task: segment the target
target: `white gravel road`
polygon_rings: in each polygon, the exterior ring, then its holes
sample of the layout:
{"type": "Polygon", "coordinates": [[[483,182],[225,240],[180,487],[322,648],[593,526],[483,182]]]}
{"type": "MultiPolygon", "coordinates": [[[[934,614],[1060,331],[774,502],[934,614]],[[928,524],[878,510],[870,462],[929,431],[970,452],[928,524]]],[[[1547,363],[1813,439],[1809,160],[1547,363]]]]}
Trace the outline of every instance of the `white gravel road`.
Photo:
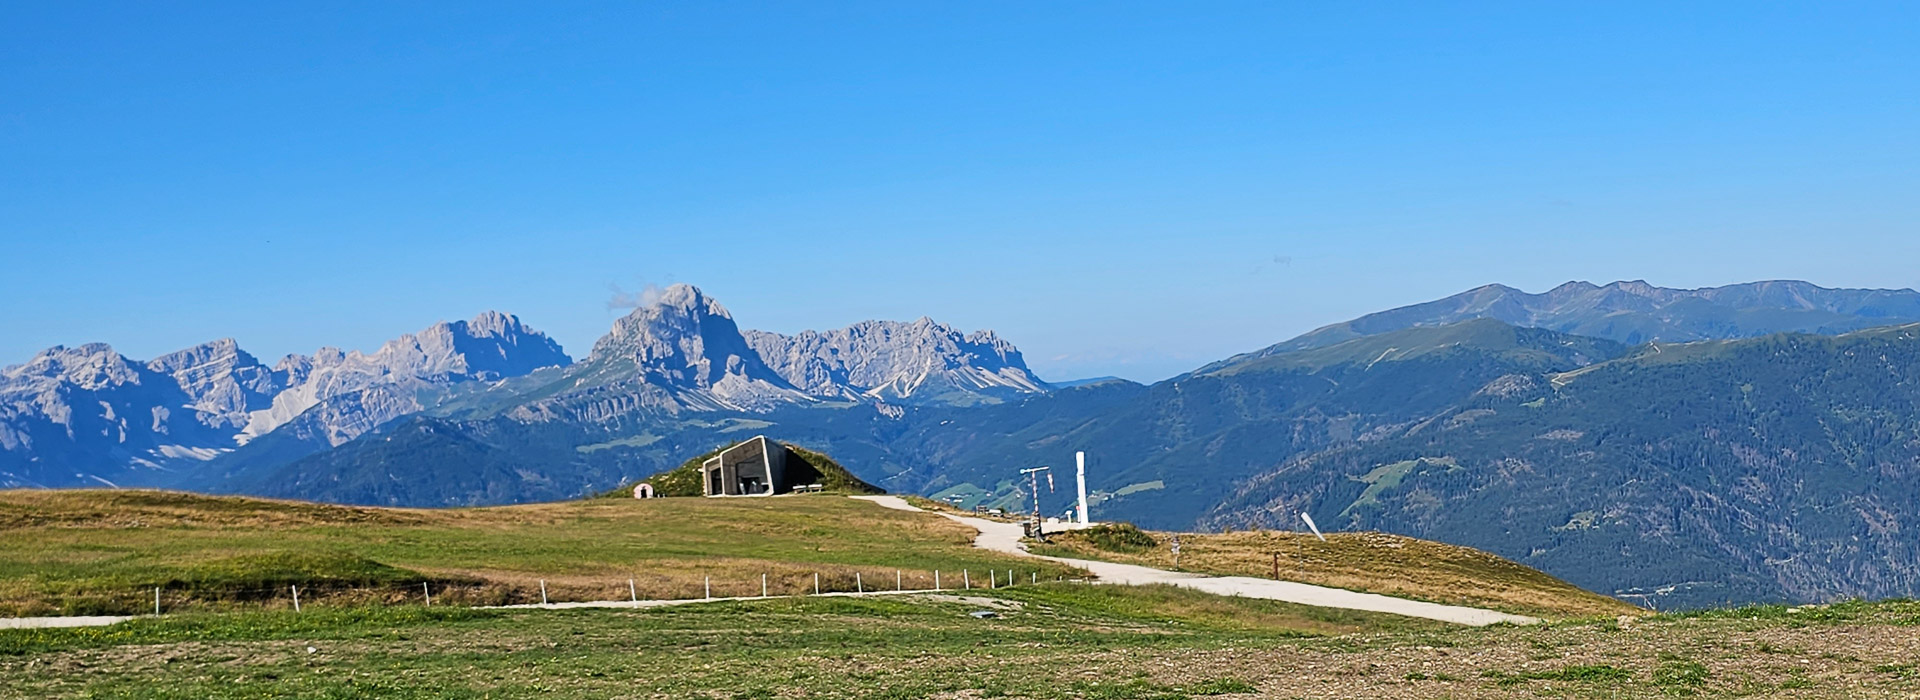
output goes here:
{"type": "MultiPolygon", "coordinates": [[[[1498,623],[1529,624],[1541,622],[1536,618],[1471,607],[1446,605],[1294,582],[1245,577],[1220,577],[1169,571],[1134,565],[1034,555],[1027,551],[1022,543],[1023,531],[1021,525],[942,513],[946,517],[975,528],[979,533],[973,542],[977,548],[1053,561],[1089,571],[1101,582],[1126,585],[1167,584],[1223,595],[1276,600],[1300,604],[1395,614],[1474,626],[1481,626],[1498,623]]],[[[890,509],[925,512],[896,496],[856,496],[890,509]]]]}

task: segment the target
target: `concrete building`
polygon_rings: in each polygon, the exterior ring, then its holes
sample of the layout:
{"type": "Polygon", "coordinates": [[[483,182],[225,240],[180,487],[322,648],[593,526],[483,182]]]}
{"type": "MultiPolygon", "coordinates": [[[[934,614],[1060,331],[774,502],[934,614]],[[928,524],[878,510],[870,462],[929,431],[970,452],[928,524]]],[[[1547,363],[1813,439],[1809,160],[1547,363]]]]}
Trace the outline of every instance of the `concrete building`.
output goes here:
{"type": "Polygon", "coordinates": [[[760,435],[733,446],[706,460],[701,467],[704,496],[766,496],[808,490],[818,490],[821,475],[815,467],[782,445],[760,435]]]}

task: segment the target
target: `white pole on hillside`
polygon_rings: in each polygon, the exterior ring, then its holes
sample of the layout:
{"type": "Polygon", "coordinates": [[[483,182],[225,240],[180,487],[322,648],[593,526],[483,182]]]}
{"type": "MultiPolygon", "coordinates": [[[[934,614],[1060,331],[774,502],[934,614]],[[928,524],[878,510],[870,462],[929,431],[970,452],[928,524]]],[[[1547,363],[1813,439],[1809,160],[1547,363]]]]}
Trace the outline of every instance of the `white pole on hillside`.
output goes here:
{"type": "Polygon", "coordinates": [[[705,599],[712,600],[711,589],[711,577],[709,576],[705,578],[705,599]]]}
{"type": "Polygon", "coordinates": [[[630,597],[633,602],[637,603],[637,587],[634,580],[630,578],[629,581],[630,593],[630,597]]]}
{"type": "Polygon", "coordinates": [[[297,585],[290,586],[292,593],[294,606],[297,614],[301,608],[299,600],[297,585]]]}
{"type": "Polygon", "coordinates": [[[970,570],[963,569],[963,585],[965,589],[969,590],[971,589],[970,578],[970,570]]]}
{"type": "Polygon", "coordinates": [[[762,598],[768,597],[768,578],[767,574],[763,573],[762,578],[762,598]]]}
{"type": "Polygon", "coordinates": [[[1079,525],[1089,525],[1089,518],[1087,498],[1085,463],[1085,452],[1076,452],[1077,500],[1077,513],[1079,525]]]}
{"type": "Polygon", "coordinates": [[[160,587],[155,587],[154,606],[154,614],[157,616],[161,615],[161,591],[160,587]]]}
{"type": "Polygon", "coordinates": [[[815,595],[820,595],[820,578],[817,572],[814,575],[814,591],[815,595]]]}
{"type": "Polygon", "coordinates": [[[896,570],[896,590],[898,591],[903,590],[903,584],[902,573],[900,570],[896,570]]]}
{"type": "Polygon", "coordinates": [[[423,596],[425,600],[425,605],[430,606],[431,604],[431,596],[429,584],[428,582],[423,581],[423,596]]]}
{"type": "Polygon", "coordinates": [[[856,593],[864,593],[863,583],[862,581],[860,572],[856,572],[856,593]]]}
{"type": "MultiPolygon", "coordinates": [[[[934,570],[934,590],[937,591],[941,590],[940,578],[940,574],[939,570],[934,570]]],[[[157,599],[157,593],[156,595],[156,601],[157,599]]]]}
{"type": "Polygon", "coordinates": [[[546,605],[549,604],[546,582],[543,580],[539,580],[542,600],[542,605],[546,605]]]}

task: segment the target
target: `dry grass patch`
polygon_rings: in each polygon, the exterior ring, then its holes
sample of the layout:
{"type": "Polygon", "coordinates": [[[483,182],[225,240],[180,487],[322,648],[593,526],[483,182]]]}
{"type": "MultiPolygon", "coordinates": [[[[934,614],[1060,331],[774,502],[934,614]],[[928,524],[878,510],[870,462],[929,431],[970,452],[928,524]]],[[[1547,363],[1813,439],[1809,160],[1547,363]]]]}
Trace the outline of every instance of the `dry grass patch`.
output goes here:
{"type": "MultiPolygon", "coordinates": [[[[1473,606],[1558,619],[1643,614],[1648,612],[1617,600],[1589,592],[1534,569],[1479,550],[1381,533],[1333,533],[1323,542],[1310,534],[1272,531],[1253,531],[1216,534],[1179,533],[1182,549],[1179,568],[1200,573],[1271,578],[1277,573],[1281,579],[1442,603],[1473,606]]],[[[1053,543],[1034,551],[1061,556],[1088,558],[1175,569],[1168,543],[1173,533],[1142,532],[1153,544],[1101,531],[1082,531],[1053,536],[1053,543]]]]}

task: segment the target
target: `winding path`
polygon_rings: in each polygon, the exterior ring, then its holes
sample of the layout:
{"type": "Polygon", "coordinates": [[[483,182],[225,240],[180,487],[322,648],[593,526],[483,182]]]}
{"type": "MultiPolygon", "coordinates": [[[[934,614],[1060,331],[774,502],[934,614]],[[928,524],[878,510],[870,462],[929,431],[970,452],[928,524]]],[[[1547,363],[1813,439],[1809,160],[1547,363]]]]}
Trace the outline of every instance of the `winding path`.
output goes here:
{"type": "MultiPolygon", "coordinates": [[[[1132,585],[1168,584],[1220,595],[1276,600],[1300,604],[1395,614],[1473,626],[1501,623],[1531,624],[1541,622],[1536,618],[1471,607],[1446,605],[1294,582],[1235,576],[1215,576],[1169,571],[1136,565],[1035,555],[1027,551],[1022,541],[1024,534],[1020,525],[977,518],[939,513],[943,516],[979,530],[974,542],[977,548],[1060,563],[1089,571],[1104,583],[1132,585]]],[[[895,510],[926,512],[895,496],[855,496],[895,510]]]]}

